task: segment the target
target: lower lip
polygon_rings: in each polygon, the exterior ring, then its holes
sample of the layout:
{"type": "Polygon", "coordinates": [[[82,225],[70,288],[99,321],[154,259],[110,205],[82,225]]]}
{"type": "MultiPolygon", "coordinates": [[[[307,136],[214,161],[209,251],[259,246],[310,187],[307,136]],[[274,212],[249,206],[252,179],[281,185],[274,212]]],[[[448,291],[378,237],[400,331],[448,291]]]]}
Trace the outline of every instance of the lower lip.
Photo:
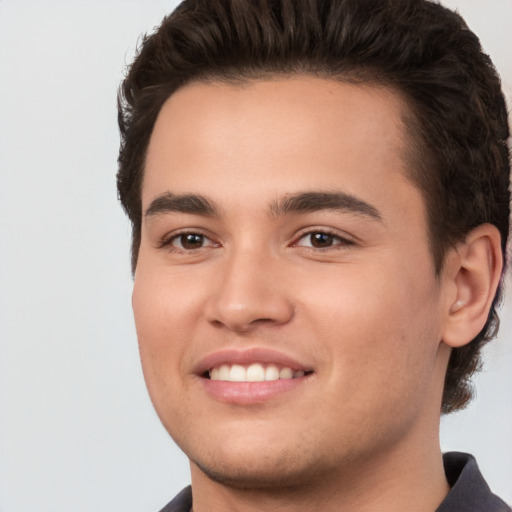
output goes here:
{"type": "Polygon", "coordinates": [[[261,403],[283,394],[291,391],[303,385],[308,379],[309,375],[292,379],[281,379],[273,381],[253,382],[233,382],[212,380],[204,378],[202,379],[205,390],[214,398],[223,402],[241,405],[245,405],[261,403]]]}

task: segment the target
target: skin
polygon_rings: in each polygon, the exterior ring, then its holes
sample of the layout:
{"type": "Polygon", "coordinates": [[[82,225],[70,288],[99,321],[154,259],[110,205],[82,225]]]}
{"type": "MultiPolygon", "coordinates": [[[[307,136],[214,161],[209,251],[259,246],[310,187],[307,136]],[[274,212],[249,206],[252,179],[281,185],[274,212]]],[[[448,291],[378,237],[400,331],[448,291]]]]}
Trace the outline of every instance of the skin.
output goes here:
{"type": "MultiPolygon", "coordinates": [[[[401,119],[406,107],[398,95],[384,88],[350,85],[319,78],[298,77],[230,85],[218,83],[192,83],[173,94],[160,112],[149,146],[142,194],[143,212],[142,237],[133,293],[133,304],[144,374],[152,401],[166,429],[191,460],[194,512],[232,510],[434,511],[448,491],[437,437],[443,381],[450,350],[444,339],[454,346],[471,340],[454,318],[469,314],[463,305],[474,303],[478,284],[491,289],[496,278],[470,279],[460,271],[467,254],[487,262],[496,237],[490,229],[473,237],[472,253],[468,244],[449,253],[442,275],[436,275],[428,243],[424,198],[407,177],[406,136],[401,119]],[[262,400],[236,404],[211,395],[196,370],[204,358],[221,350],[243,351],[254,348],[275,350],[312,371],[296,387],[262,400]],[[371,206],[371,213],[353,207],[282,211],[285,198],[306,192],[341,193],[371,206]],[[194,210],[157,205],[165,194],[205,196],[217,212],[194,210]],[[200,235],[192,246],[182,246],[184,232],[200,235]],[[315,248],[311,233],[326,233],[320,246],[315,248]]],[[[494,277],[499,261],[486,273],[494,277]]]]}

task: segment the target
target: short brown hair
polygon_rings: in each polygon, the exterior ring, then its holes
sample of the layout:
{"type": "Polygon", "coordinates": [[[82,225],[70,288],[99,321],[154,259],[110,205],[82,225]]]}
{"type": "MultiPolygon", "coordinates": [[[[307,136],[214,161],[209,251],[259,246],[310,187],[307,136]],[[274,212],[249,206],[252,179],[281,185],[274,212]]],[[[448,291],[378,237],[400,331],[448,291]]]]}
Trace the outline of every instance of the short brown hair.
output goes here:
{"type": "MultiPolygon", "coordinates": [[[[381,84],[399,91],[411,109],[407,121],[411,133],[410,178],[423,193],[427,207],[430,243],[436,268],[440,272],[446,250],[480,224],[491,223],[499,229],[505,257],[509,230],[510,192],[509,130],[506,107],[499,78],[489,57],[483,53],[479,41],[458,14],[430,1],[417,0],[185,0],[161,24],[156,32],[143,38],[136,57],[121,86],[118,99],[121,141],[117,179],[119,198],[132,223],[132,269],[136,267],[141,231],[141,191],[146,153],[153,128],[161,108],[170,95],[185,84],[199,80],[246,81],[277,75],[304,74],[328,77],[336,80],[381,84]]],[[[484,329],[468,345],[453,350],[447,372],[442,406],[445,413],[462,408],[471,398],[470,376],[480,367],[480,348],[496,334],[499,322],[496,309],[502,291],[499,287],[484,329]]]]}

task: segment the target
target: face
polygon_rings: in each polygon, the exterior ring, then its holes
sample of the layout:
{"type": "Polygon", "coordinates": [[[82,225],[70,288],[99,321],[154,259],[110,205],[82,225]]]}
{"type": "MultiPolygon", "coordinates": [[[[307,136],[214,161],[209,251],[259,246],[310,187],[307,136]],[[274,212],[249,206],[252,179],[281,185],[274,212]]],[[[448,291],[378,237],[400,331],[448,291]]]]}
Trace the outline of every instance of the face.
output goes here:
{"type": "Polygon", "coordinates": [[[243,486],[298,483],[333,474],[368,459],[398,449],[411,439],[423,435],[432,416],[438,412],[444,371],[439,362],[439,341],[442,337],[444,305],[442,278],[436,277],[428,243],[424,203],[420,193],[408,179],[405,152],[406,141],[401,120],[404,107],[399,97],[386,89],[350,85],[322,79],[300,78],[253,82],[242,86],[194,82],[175,93],[162,108],[150,141],[142,193],[143,211],[142,238],[133,294],[133,305],[144,373],[152,401],[165,427],[191,460],[193,470],[222,482],[243,486]]]}

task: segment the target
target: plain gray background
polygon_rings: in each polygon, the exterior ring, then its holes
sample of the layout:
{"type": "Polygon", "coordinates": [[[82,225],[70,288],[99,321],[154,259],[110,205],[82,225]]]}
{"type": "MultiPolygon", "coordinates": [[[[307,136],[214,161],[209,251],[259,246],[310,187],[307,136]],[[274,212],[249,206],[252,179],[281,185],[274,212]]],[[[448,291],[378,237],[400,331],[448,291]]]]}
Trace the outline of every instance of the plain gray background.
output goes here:
{"type": "MultiPolygon", "coordinates": [[[[141,373],[130,305],[129,226],[116,200],[115,179],[118,138],[116,119],[116,91],[126,63],[131,62],[138,35],[155,27],[177,2],[156,0],[56,1],[0,0],[0,512],[115,512],[156,511],[189,481],[187,462],[160,425],[148,399],[141,373]]],[[[442,421],[442,448],[474,452],[492,488],[512,503],[512,292],[502,310],[503,324],[500,339],[487,349],[485,370],[477,379],[478,398],[467,410],[442,421]]],[[[451,0],[442,3],[459,8],[501,71],[510,105],[512,97],[512,0],[451,0]]]]}

